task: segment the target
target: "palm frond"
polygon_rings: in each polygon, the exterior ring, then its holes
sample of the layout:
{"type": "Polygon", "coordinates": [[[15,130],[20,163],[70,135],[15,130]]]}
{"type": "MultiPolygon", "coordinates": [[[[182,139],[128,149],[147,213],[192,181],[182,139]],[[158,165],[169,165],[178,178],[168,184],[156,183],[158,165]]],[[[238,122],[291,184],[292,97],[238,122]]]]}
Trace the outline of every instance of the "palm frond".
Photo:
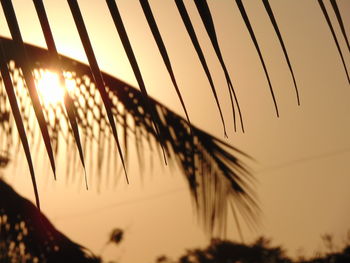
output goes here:
{"type": "MultiPolygon", "coordinates": [[[[224,226],[228,207],[238,208],[243,218],[249,223],[258,210],[252,188],[252,178],[245,166],[237,157],[243,154],[236,149],[195,127],[160,103],[149,97],[138,64],[117,6],[114,0],[107,0],[108,7],[140,88],[141,92],[121,81],[100,71],[77,0],[68,0],[74,20],[89,62],[88,66],[68,58],[58,56],[43,5],[41,0],[34,0],[49,52],[24,44],[11,0],[0,0],[13,40],[1,39],[2,51],[1,71],[5,89],[1,89],[1,121],[0,127],[4,132],[5,138],[1,140],[10,149],[13,122],[9,115],[12,110],[19,133],[19,141],[23,145],[31,174],[38,207],[39,199],[27,138],[34,138],[37,132],[31,120],[36,119],[40,129],[39,137],[42,138],[55,176],[55,164],[54,155],[58,152],[59,142],[62,138],[70,144],[75,144],[78,149],[81,162],[85,168],[83,152],[87,152],[87,146],[97,142],[97,164],[100,169],[105,161],[103,145],[108,141],[108,156],[112,157],[112,150],[119,153],[125,173],[128,154],[130,135],[134,136],[135,147],[142,164],[143,142],[147,143],[152,151],[160,143],[165,161],[169,158],[178,164],[186,177],[197,207],[205,220],[205,225],[211,230],[216,226],[224,226]],[[73,93],[67,94],[64,105],[55,108],[42,106],[35,85],[35,80],[44,69],[53,68],[58,71],[63,84],[62,73],[78,86],[73,93]],[[116,141],[117,149],[112,148],[112,141],[116,141]],[[82,131],[82,140],[79,134],[78,125],[82,131]],[[25,91],[21,93],[19,86],[25,87],[25,91]],[[121,135],[116,134],[118,129],[122,131],[121,135]],[[49,117],[50,114],[54,116],[53,122],[49,117]],[[122,153],[122,143],[124,147],[124,157],[122,153]],[[30,109],[34,108],[34,117],[30,109]],[[9,72],[12,79],[10,84],[9,72]]],[[[244,131],[243,119],[237,96],[222,54],[213,19],[207,0],[193,0],[203,23],[226,79],[233,113],[234,127],[236,131],[236,107],[238,112],[242,130],[244,131]]],[[[189,15],[182,0],[174,0],[209,81],[226,135],[225,121],[211,76],[189,15]]],[[[169,73],[174,81],[170,62],[156,22],[147,1],[141,1],[144,12],[169,73]]],[[[299,103],[298,91],[294,75],[280,31],[268,0],[262,1],[277,35],[293,79],[299,103]]],[[[318,1],[337,48],[349,83],[350,79],[342,51],[323,0],[318,1]]],[[[269,79],[263,58],[242,1],[236,0],[243,19],[248,29],[269,82],[269,79]]],[[[330,1],[348,48],[349,44],[342,18],[336,0],[330,1]]],[[[277,103],[270,83],[269,84],[278,115],[277,103]]],[[[175,82],[173,83],[181,100],[179,91],[175,82]]],[[[95,152],[90,149],[90,155],[95,152]]]]}
{"type": "MultiPolygon", "coordinates": [[[[64,77],[61,70],[59,57],[54,40],[50,26],[42,0],[34,0],[34,3],[36,10],[42,29],[49,53],[51,57],[52,62],[50,66],[56,71],[59,76],[60,84],[64,86],[64,77]]],[[[82,147],[81,145],[80,136],[77,123],[74,103],[68,92],[64,89],[64,102],[69,121],[79,153],[80,160],[85,170],[85,165],[82,147]]]]}
{"type": "Polygon", "coordinates": [[[165,163],[167,162],[166,155],[164,151],[164,147],[163,136],[160,131],[158,126],[159,124],[159,119],[157,119],[157,115],[153,106],[150,102],[148,93],[143,80],[142,75],[135,56],[130,42],[122,19],[117,5],[114,0],[106,0],[112,17],[115,25],[130,63],[142,94],[147,106],[146,110],[150,112],[152,117],[152,121],[154,124],[155,131],[158,138],[161,144],[162,149],[165,163]]]}
{"type": "Polygon", "coordinates": [[[324,4],[323,0],[318,0],[318,2],[324,16],[328,26],[331,32],[332,36],[337,48],[339,55],[341,59],[346,76],[349,84],[350,84],[350,77],[346,65],[342,51],[340,47],[338,39],[336,35],[332,24],[326,8],[324,4]]]}
{"type": "Polygon", "coordinates": [[[174,87],[179,98],[183,109],[185,113],[187,120],[191,127],[191,124],[189,116],[184,102],[175,77],[169,57],[164,43],[160,33],[152,11],[150,6],[148,0],[140,0],[140,3],[153,35],[158,47],[159,51],[161,54],[165,65],[169,74],[174,87]]]}
{"type": "MultiPolygon", "coordinates": [[[[126,169],[124,159],[121,148],[117,133],[117,131],[115,123],[111,109],[111,102],[108,96],[100,69],[99,68],[88,34],[80,9],[76,0],[68,0],[69,5],[72,13],[83,45],[89,62],[91,71],[93,76],[93,78],[101,96],[107,115],[110,126],[111,126],[114,138],[117,144],[119,155],[121,159],[125,173],[126,179],[128,180],[127,172],[126,169]]],[[[86,181],[87,188],[88,186],[86,181]]]]}
{"type": "MultiPolygon", "coordinates": [[[[250,158],[237,149],[194,126],[190,126],[186,119],[181,117],[156,100],[150,98],[150,102],[153,106],[156,117],[159,121],[158,126],[163,138],[164,151],[168,159],[179,166],[185,176],[194,200],[203,221],[208,230],[218,227],[218,231],[222,231],[231,202],[235,203],[236,207],[240,207],[240,213],[254,220],[257,210],[257,205],[252,186],[253,178],[240,158],[250,158]]],[[[149,111],[140,91],[121,81],[105,73],[101,73],[111,103],[110,107],[117,124],[117,129],[122,131],[119,135],[123,137],[125,153],[123,157],[127,158],[130,146],[127,142],[132,138],[138,151],[138,155],[142,164],[145,153],[143,143],[147,144],[151,150],[158,147],[159,139],[153,127],[152,116],[149,111]]],[[[69,58],[61,56],[60,60],[61,66],[66,75],[70,75],[77,86],[71,94],[77,113],[77,121],[84,137],[85,153],[89,150],[85,148],[88,143],[102,147],[102,143],[106,142],[109,148],[113,143],[113,135],[108,126],[108,119],[92,73],[90,67],[69,58]]],[[[64,113],[63,105],[59,104],[55,108],[43,107],[46,116],[60,112],[60,121],[58,126],[53,123],[47,122],[50,133],[55,135],[51,137],[56,153],[61,140],[65,140],[73,148],[68,117],[64,113]]],[[[50,61],[49,51],[26,44],[26,50],[37,67],[36,72],[45,69],[50,61]]],[[[11,40],[2,39],[3,45],[10,63],[10,71],[15,84],[23,77],[19,72],[16,61],[16,51],[13,47],[11,40]]],[[[97,161],[98,166],[109,165],[103,155],[104,151],[93,151],[89,151],[92,159],[97,161]]],[[[25,93],[17,94],[22,106],[28,95],[25,93]]],[[[22,109],[23,122],[29,122],[30,117],[26,111],[22,109]]],[[[32,134],[34,130],[33,124],[27,123],[28,134],[32,134]]]]}
{"type": "Polygon", "coordinates": [[[287,50],[285,46],[284,41],[280,32],[280,30],[276,20],[274,14],[270,5],[269,0],[263,0],[263,3],[266,11],[274,28],[276,34],[278,38],[282,49],[288,66],[292,77],[296,95],[298,105],[300,105],[300,100],[299,93],[296,80],[294,73],[288,54],[287,50]]]}
{"type": "MultiPolygon", "coordinates": [[[[230,75],[228,71],[222,55],[221,51],[217,37],[213,19],[208,5],[206,0],[194,0],[196,6],[201,18],[211,42],[221,66],[225,76],[228,87],[233,112],[234,126],[236,132],[235,104],[236,104],[238,111],[240,119],[242,131],[244,131],[244,128],[242,116],[236,93],[233,86],[230,75]]],[[[225,136],[227,136],[226,133],[225,124],[220,107],[219,109],[221,118],[223,123],[225,136]]],[[[215,99],[219,108],[219,104],[215,92],[214,94],[215,99]]]]}
{"type": "MultiPolygon", "coordinates": [[[[195,49],[208,80],[218,109],[220,114],[220,117],[223,118],[220,103],[218,99],[217,93],[216,90],[211,74],[201,47],[196,34],[190,18],[186,8],[182,0],[175,0],[176,5],[183,22],[185,26],[189,36],[195,49]]],[[[229,91],[232,108],[234,110],[234,105],[231,91],[229,91]]],[[[234,129],[235,131],[236,129],[235,111],[233,110],[234,129]]],[[[244,128],[242,125],[242,129],[244,132],[244,128]]],[[[224,126],[224,122],[222,119],[223,124],[224,126]]]]}
{"type": "Polygon", "coordinates": [[[337,20],[341,29],[341,31],[346,42],[349,51],[350,53],[350,48],[349,39],[348,39],[344,24],[339,8],[337,3],[336,0],[330,0],[331,4],[337,18],[337,20]]]}
{"type": "MultiPolygon", "coordinates": [[[[0,40],[0,66],[1,74],[4,85],[8,98],[11,108],[16,124],[18,132],[27,160],[33,184],[37,205],[39,204],[39,197],[36,182],[34,169],[29,145],[28,140],[20,112],[17,101],[14,88],[9,71],[7,66],[4,49],[3,50],[2,40],[0,40]]],[[[0,122],[4,122],[3,118],[0,122]]]]}
{"type": "MultiPolygon", "coordinates": [[[[1,2],[4,12],[10,31],[12,37],[17,48],[18,55],[18,61],[21,65],[25,81],[27,85],[30,97],[32,101],[35,113],[41,132],[45,145],[46,149],[54,175],[55,177],[56,171],[55,164],[52,147],[50,143],[50,138],[46,124],[46,122],[35,85],[34,80],[32,73],[32,62],[28,57],[24,44],[14,9],[11,0],[2,0],[1,2]]],[[[39,200],[37,196],[37,203],[39,207],[39,200]]]]}
{"type": "Polygon", "coordinates": [[[236,0],[236,3],[240,11],[242,17],[244,21],[249,33],[253,43],[259,56],[259,58],[263,67],[266,78],[267,79],[271,95],[274,105],[277,116],[278,118],[279,116],[279,111],[277,103],[273,89],[271,82],[266,65],[263,57],[258,43],[253,29],[252,27],[244,6],[242,0],[236,0]]]}

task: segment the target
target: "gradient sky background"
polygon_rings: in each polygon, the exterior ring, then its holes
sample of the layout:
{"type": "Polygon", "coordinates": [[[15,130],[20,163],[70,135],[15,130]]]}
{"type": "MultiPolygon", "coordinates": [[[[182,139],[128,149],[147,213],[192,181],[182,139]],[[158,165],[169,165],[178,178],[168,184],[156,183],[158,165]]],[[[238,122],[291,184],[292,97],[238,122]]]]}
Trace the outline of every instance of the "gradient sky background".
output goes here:
{"type": "MultiPolygon", "coordinates": [[[[250,231],[244,227],[245,241],[252,241],[260,235],[271,237],[274,244],[283,245],[292,256],[301,253],[310,255],[323,248],[320,235],[326,233],[333,233],[340,247],[350,227],[349,194],[350,126],[350,89],[336,48],[317,1],[270,1],[278,21],[299,85],[302,106],[297,105],[292,81],[279,44],[262,4],[258,1],[244,1],[268,67],[280,109],[280,119],[276,117],[265,77],[257,55],[234,1],[217,1],[209,1],[223,54],[235,85],[243,112],[246,128],[246,134],[233,132],[229,101],[224,77],[193,3],[185,1],[198,33],[199,39],[209,63],[224,111],[229,134],[228,142],[254,157],[257,162],[249,162],[257,179],[256,188],[263,212],[260,218],[260,228],[256,231],[250,231]]],[[[83,176],[79,182],[67,184],[65,178],[65,164],[63,158],[58,160],[58,181],[54,182],[50,171],[39,176],[39,189],[41,194],[43,210],[57,227],[74,240],[99,253],[113,227],[126,228],[125,239],[120,247],[108,246],[103,254],[106,258],[118,259],[122,262],[153,262],[156,256],[164,254],[176,257],[187,248],[206,245],[209,241],[197,223],[185,182],[177,170],[171,171],[161,163],[144,174],[144,183],[140,179],[137,165],[130,164],[130,186],[121,180],[117,188],[106,187],[99,194],[92,182],[89,192],[84,189],[83,176]]],[[[193,123],[223,139],[223,131],[215,104],[210,92],[210,88],[173,1],[151,0],[151,4],[169,53],[178,82],[193,123]]],[[[125,24],[150,94],[182,115],[182,110],[137,0],[118,0],[125,24]]],[[[80,0],[79,2],[101,69],[136,86],[136,82],[104,1],[90,0],[80,0]]],[[[66,1],[45,0],[45,4],[59,52],[85,62],[86,60],[68,5],[66,1]]],[[[45,44],[32,1],[13,0],[25,41],[41,46],[45,44]]],[[[5,172],[6,178],[20,193],[33,200],[33,196],[29,173],[26,166],[14,168],[10,166],[5,172]]],[[[338,0],[348,30],[350,23],[350,17],[345,11],[350,9],[350,1],[338,0]]],[[[0,18],[0,35],[10,36],[2,12],[0,18]]],[[[42,163],[48,162],[46,155],[40,154],[35,158],[37,171],[42,170],[42,163]]],[[[233,224],[230,220],[227,237],[235,240],[239,239],[233,224]]],[[[343,40],[336,28],[348,67],[350,58],[343,40]]],[[[335,21],[329,3],[325,1],[333,21],[335,21]]],[[[90,178],[95,175],[88,173],[90,178]]]]}

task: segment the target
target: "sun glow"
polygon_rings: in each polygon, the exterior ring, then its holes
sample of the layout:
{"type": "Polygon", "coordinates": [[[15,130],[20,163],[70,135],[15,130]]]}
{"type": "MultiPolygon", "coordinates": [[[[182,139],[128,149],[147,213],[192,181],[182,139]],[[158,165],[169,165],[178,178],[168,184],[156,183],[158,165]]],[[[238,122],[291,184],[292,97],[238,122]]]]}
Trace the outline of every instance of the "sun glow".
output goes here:
{"type": "Polygon", "coordinates": [[[40,76],[38,77],[37,86],[38,93],[41,98],[43,104],[49,106],[49,105],[54,106],[64,102],[65,89],[70,92],[75,88],[75,81],[70,78],[65,77],[65,87],[61,85],[58,74],[49,70],[45,70],[40,72],[40,76]]]}
{"type": "Polygon", "coordinates": [[[63,102],[64,94],[64,89],[65,88],[60,85],[59,78],[57,74],[49,71],[44,71],[38,81],[37,88],[40,95],[41,96],[44,103],[47,104],[55,105],[61,102],[63,102]]]}

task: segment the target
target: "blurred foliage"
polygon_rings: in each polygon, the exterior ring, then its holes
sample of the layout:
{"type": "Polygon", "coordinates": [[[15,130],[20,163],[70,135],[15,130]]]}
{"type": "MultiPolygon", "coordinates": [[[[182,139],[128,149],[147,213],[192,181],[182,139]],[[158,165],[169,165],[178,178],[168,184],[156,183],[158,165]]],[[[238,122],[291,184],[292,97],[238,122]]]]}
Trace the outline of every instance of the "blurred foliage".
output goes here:
{"type": "MultiPolygon", "coordinates": [[[[0,263],[16,263],[20,262],[27,263],[35,262],[54,263],[70,262],[79,263],[103,263],[102,256],[96,256],[86,248],[74,242],[54,227],[47,217],[43,214],[28,200],[19,195],[6,183],[0,178],[0,263]]],[[[285,255],[285,250],[280,246],[272,246],[270,240],[263,237],[259,238],[253,244],[247,244],[237,243],[233,241],[217,239],[212,239],[209,245],[203,249],[197,248],[193,249],[189,249],[177,260],[173,260],[164,255],[159,256],[156,261],[158,263],[289,263],[293,262],[302,263],[346,263],[350,262],[350,231],[342,249],[340,249],[335,244],[333,236],[329,234],[325,234],[321,236],[326,252],[324,253],[317,253],[312,259],[306,259],[300,256],[297,260],[293,260],[285,255]]],[[[107,244],[113,243],[118,245],[124,240],[125,230],[118,228],[114,228],[108,238],[107,244]]]]}
{"type": "Polygon", "coordinates": [[[201,249],[190,249],[176,261],[173,261],[165,256],[161,256],[155,261],[158,263],[232,263],[236,262],[245,263],[288,263],[293,262],[283,254],[284,252],[281,247],[271,247],[268,239],[261,237],[251,245],[247,245],[226,240],[212,239],[208,247],[201,249]]]}
{"type": "MultiPolygon", "coordinates": [[[[260,211],[254,187],[255,181],[246,162],[251,160],[251,158],[225,141],[209,134],[195,126],[191,125],[182,117],[158,101],[149,98],[155,110],[154,116],[159,120],[158,128],[162,135],[163,149],[170,169],[178,166],[186,181],[203,226],[209,232],[223,233],[229,212],[238,214],[237,220],[241,219],[251,226],[255,226],[260,211]]],[[[74,101],[78,126],[81,133],[82,148],[91,171],[92,179],[98,190],[102,190],[103,185],[117,185],[123,168],[119,161],[118,150],[112,131],[109,127],[108,119],[89,66],[70,58],[61,56],[60,64],[65,74],[65,81],[71,84],[70,96],[74,101]]],[[[154,155],[162,155],[158,138],[153,127],[152,117],[140,91],[119,79],[101,72],[111,101],[111,109],[118,129],[126,165],[131,161],[138,161],[141,172],[147,168],[147,154],[151,157],[150,167],[152,167],[154,155]],[[135,149],[135,156],[130,154],[135,149]]],[[[50,104],[43,107],[54,155],[57,160],[60,149],[65,154],[67,171],[64,177],[70,182],[77,179],[76,173],[81,161],[75,148],[76,142],[63,102],[56,104],[50,104]]],[[[26,89],[25,80],[18,58],[17,50],[12,40],[0,37],[0,42],[5,51],[8,65],[8,73],[14,85],[14,90],[19,103],[19,113],[22,117],[26,132],[28,143],[34,147],[42,147],[42,139],[36,121],[29,94],[26,89]]],[[[2,136],[0,142],[0,152],[7,150],[10,157],[15,160],[21,145],[11,111],[11,104],[7,98],[5,86],[0,83],[0,132],[2,136]]],[[[25,45],[26,50],[35,64],[34,72],[36,82],[42,79],[50,70],[50,54],[47,50],[30,45],[25,45]]]]}
{"type": "Polygon", "coordinates": [[[110,235],[109,242],[119,245],[118,244],[123,240],[124,232],[122,229],[118,228],[114,229],[113,229],[110,235]]]}
{"type": "Polygon", "coordinates": [[[327,234],[321,237],[327,250],[331,246],[332,250],[325,253],[317,253],[317,255],[311,258],[307,259],[300,257],[299,259],[293,260],[285,255],[285,250],[280,246],[272,247],[269,240],[263,237],[258,238],[254,243],[249,245],[226,240],[212,239],[210,244],[205,249],[188,249],[184,255],[180,256],[178,260],[173,260],[164,255],[160,256],[156,259],[156,263],[293,263],[291,262],[300,263],[350,263],[350,245],[348,241],[343,248],[336,252],[334,250],[335,245],[332,240],[332,235],[327,234]]]}

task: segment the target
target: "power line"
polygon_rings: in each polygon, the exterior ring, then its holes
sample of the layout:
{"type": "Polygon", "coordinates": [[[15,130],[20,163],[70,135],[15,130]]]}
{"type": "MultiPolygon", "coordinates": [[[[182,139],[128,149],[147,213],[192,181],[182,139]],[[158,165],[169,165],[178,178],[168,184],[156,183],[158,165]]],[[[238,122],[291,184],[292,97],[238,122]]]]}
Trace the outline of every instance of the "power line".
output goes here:
{"type": "Polygon", "coordinates": [[[346,147],[346,148],[336,150],[319,154],[301,158],[297,159],[287,162],[277,165],[268,167],[261,170],[255,171],[254,173],[258,174],[277,170],[282,169],[286,167],[297,165],[297,164],[302,163],[309,162],[314,160],[328,158],[334,156],[345,154],[350,152],[350,147],[346,147]]]}
{"type": "MultiPolygon", "coordinates": [[[[178,193],[188,189],[184,187],[179,187],[181,188],[176,188],[169,191],[159,193],[147,196],[123,201],[114,203],[101,207],[93,209],[80,213],[64,215],[60,217],[56,217],[55,220],[61,220],[72,219],[88,215],[105,210],[113,208],[137,203],[150,201],[178,193]]],[[[309,162],[314,160],[328,158],[334,156],[339,155],[350,152],[350,146],[345,148],[336,150],[306,157],[297,159],[287,162],[274,166],[268,167],[264,169],[253,172],[256,174],[264,173],[281,169],[301,163],[309,162]]]]}
{"type": "Polygon", "coordinates": [[[159,193],[151,195],[144,197],[136,198],[114,203],[101,207],[93,209],[91,209],[87,211],[79,213],[69,214],[61,216],[55,218],[55,220],[61,220],[77,218],[83,216],[89,215],[94,213],[113,208],[143,202],[150,201],[167,196],[171,195],[187,190],[184,186],[180,188],[176,188],[169,191],[159,193]]]}

